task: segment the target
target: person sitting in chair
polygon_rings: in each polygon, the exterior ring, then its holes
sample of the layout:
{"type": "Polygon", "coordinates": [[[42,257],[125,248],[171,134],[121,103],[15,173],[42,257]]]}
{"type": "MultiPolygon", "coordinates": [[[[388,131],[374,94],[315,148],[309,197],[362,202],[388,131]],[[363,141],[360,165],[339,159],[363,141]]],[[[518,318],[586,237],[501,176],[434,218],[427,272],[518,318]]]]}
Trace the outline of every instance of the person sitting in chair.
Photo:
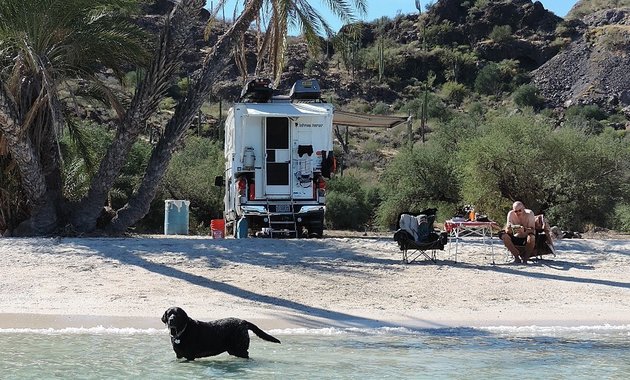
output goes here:
{"type": "Polygon", "coordinates": [[[532,210],[526,209],[524,204],[520,201],[513,202],[512,210],[507,213],[507,221],[505,229],[499,233],[499,237],[504,243],[506,247],[514,257],[514,263],[526,263],[528,259],[532,254],[535,246],[535,216],[532,210]],[[524,247],[524,252],[521,253],[517,247],[524,247]]]}

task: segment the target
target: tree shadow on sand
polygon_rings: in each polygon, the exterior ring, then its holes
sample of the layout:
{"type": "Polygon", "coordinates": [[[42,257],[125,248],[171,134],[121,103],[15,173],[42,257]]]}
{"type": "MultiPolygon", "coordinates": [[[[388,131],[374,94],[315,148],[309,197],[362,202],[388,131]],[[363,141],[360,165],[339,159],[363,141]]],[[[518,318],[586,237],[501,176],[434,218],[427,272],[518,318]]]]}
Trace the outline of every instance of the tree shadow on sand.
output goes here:
{"type": "Polygon", "coordinates": [[[259,239],[269,243],[260,243],[262,250],[251,247],[253,243],[242,246],[229,243],[237,240],[223,240],[172,238],[129,239],[64,239],[63,244],[70,244],[79,255],[96,255],[128,265],[137,266],[154,273],[187,282],[191,284],[227,294],[246,300],[296,311],[302,315],[288,316],[284,319],[302,326],[322,327],[318,319],[333,321],[335,325],[342,327],[398,327],[402,324],[395,324],[312,306],[282,298],[261,294],[222,282],[186,272],[165,263],[153,262],[152,258],[172,254],[185,256],[184,261],[198,259],[207,259],[206,265],[218,268],[230,262],[246,263],[263,267],[303,266],[316,271],[330,271],[344,273],[350,270],[329,264],[337,260],[348,261],[352,265],[364,266],[368,264],[380,266],[389,266],[400,261],[388,259],[382,259],[364,255],[351,249],[341,249],[323,240],[303,242],[299,240],[279,242],[259,239]],[[311,249],[305,251],[305,246],[311,249]]]}

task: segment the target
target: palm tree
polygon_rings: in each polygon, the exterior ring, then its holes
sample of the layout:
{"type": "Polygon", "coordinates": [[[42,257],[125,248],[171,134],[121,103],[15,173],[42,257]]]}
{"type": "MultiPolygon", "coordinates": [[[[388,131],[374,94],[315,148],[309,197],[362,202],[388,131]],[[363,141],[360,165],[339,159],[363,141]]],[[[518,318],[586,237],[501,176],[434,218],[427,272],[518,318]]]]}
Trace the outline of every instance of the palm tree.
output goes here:
{"type": "Polygon", "coordinates": [[[173,79],[177,74],[182,62],[182,56],[185,50],[192,42],[191,37],[195,24],[190,20],[194,20],[204,4],[204,0],[182,0],[176,4],[167,19],[163,28],[151,62],[133,97],[130,107],[123,117],[113,142],[100,164],[98,171],[91,182],[90,188],[87,195],[73,209],[70,219],[71,223],[80,231],[90,231],[95,228],[97,219],[107,198],[108,193],[117,179],[133,145],[137,140],[147,120],[156,110],[160,102],[164,97],[173,79]]]}
{"type": "MultiPolygon", "coordinates": [[[[122,75],[121,63],[130,62],[137,65],[142,62],[143,42],[138,30],[112,10],[133,5],[138,0],[4,0],[0,6],[0,60],[9,70],[2,71],[0,91],[0,131],[19,170],[21,181],[31,207],[32,232],[38,234],[49,233],[68,219],[77,230],[93,231],[107,196],[146,120],[153,113],[181,63],[181,56],[194,24],[190,21],[200,9],[204,0],[179,0],[161,32],[160,39],[152,60],[126,111],[107,87],[98,82],[94,74],[101,68],[107,67],[122,75]],[[61,211],[67,208],[61,196],[58,137],[65,123],[59,87],[71,78],[82,78],[96,83],[119,114],[120,122],[115,138],[92,181],[87,195],[66,214],[61,211]]],[[[151,157],[142,184],[112,221],[110,230],[123,231],[146,214],[172,155],[213,86],[215,78],[228,66],[232,47],[264,9],[265,0],[247,0],[243,11],[230,28],[221,36],[205,58],[200,72],[195,77],[184,100],[179,103],[151,157]]],[[[306,0],[283,0],[277,2],[287,6],[283,12],[277,6],[278,27],[273,35],[276,40],[286,31],[280,18],[293,14],[290,6],[310,10],[306,0]]],[[[351,14],[348,2],[341,0],[328,0],[332,9],[351,14]]],[[[269,54],[275,62],[282,49],[272,49],[269,54]]],[[[352,0],[363,9],[363,0],[352,0]]],[[[300,22],[308,21],[308,17],[299,16],[300,22]]]]}
{"type": "Polygon", "coordinates": [[[30,230],[36,234],[45,234],[54,231],[63,215],[64,205],[61,192],[62,180],[60,167],[59,138],[64,129],[66,116],[62,102],[62,91],[71,91],[72,85],[69,80],[82,79],[105,89],[95,75],[101,68],[109,68],[115,73],[123,73],[122,65],[126,63],[139,64],[145,57],[145,35],[139,28],[120,16],[121,12],[131,11],[134,0],[71,0],[3,0],[0,5],[0,133],[6,143],[11,160],[19,169],[21,185],[30,206],[30,230]]]}
{"type": "MultiPolygon", "coordinates": [[[[261,11],[261,19],[269,19],[267,27],[258,52],[258,60],[255,73],[259,75],[263,70],[265,62],[269,63],[271,73],[276,83],[278,83],[284,66],[284,54],[286,50],[286,42],[289,29],[298,28],[310,47],[318,47],[320,34],[324,32],[329,39],[335,34],[325,19],[308,1],[300,0],[279,0],[275,1],[265,0],[265,6],[261,11]]],[[[360,14],[365,14],[366,6],[364,0],[354,0],[350,1],[328,1],[327,4],[334,14],[347,24],[355,21],[355,16],[352,10],[356,8],[360,14]]]]}
{"type": "MultiPolygon", "coordinates": [[[[271,24],[273,32],[268,30],[274,41],[281,41],[286,37],[288,22],[285,20],[295,18],[309,40],[314,41],[319,24],[330,33],[330,29],[324,20],[309,4],[307,0],[247,0],[242,13],[218,40],[205,58],[200,72],[189,87],[187,95],[177,106],[174,114],[167,124],[165,131],[151,155],[144,178],[139,188],[112,220],[109,230],[115,232],[122,232],[147,214],[160,182],[163,178],[171,158],[198,111],[209,95],[215,80],[228,64],[231,58],[229,53],[234,45],[244,34],[253,21],[258,17],[262,17],[269,8],[264,8],[265,4],[271,5],[272,15],[277,21],[271,24]]],[[[326,0],[329,7],[345,21],[354,20],[351,4],[344,0],[326,0]]],[[[271,61],[279,62],[284,53],[285,45],[268,51],[271,61]]],[[[366,11],[364,0],[352,0],[351,3],[362,12],[366,11]]]]}

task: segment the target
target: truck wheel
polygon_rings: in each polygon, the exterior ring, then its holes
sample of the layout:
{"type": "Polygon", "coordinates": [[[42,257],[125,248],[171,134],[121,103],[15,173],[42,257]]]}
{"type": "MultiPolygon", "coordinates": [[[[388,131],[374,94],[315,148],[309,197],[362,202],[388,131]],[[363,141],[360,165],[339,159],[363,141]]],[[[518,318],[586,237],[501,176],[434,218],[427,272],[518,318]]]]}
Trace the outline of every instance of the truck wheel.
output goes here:
{"type": "Polygon", "coordinates": [[[310,227],[308,230],[308,234],[310,238],[322,238],[323,236],[323,226],[319,226],[315,227],[310,227]]]}

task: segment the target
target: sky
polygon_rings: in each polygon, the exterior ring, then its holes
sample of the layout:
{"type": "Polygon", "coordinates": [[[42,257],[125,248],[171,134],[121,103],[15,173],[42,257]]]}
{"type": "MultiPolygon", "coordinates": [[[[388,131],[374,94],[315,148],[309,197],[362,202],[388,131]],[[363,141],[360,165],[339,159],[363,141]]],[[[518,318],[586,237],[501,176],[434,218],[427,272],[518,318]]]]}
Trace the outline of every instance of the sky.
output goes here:
{"type": "MultiPolygon", "coordinates": [[[[373,21],[383,16],[387,16],[392,18],[400,14],[418,13],[415,4],[415,0],[366,0],[367,6],[367,15],[361,19],[368,21],[373,21]]],[[[564,17],[578,0],[540,0],[544,7],[560,17],[564,17]]],[[[311,4],[316,7],[336,32],[342,25],[340,21],[329,12],[325,10],[325,0],[310,0],[311,4]]],[[[233,10],[236,3],[238,3],[238,9],[242,11],[242,0],[229,0],[227,4],[226,13],[226,18],[231,18],[233,12],[227,10],[233,10]]],[[[421,0],[424,5],[438,0],[421,0]]],[[[206,8],[210,8],[213,1],[207,0],[206,8]]]]}

